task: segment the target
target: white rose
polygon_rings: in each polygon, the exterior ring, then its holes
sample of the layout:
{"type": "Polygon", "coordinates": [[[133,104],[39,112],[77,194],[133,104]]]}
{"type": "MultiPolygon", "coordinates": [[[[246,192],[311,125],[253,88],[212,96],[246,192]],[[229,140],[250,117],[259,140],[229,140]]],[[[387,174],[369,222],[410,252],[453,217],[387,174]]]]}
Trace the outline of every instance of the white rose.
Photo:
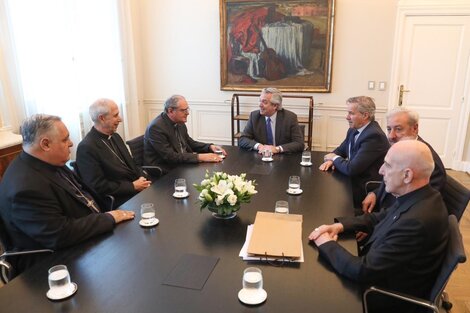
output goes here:
{"type": "Polygon", "coordinates": [[[233,194],[232,194],[228,196],[227,200],[231,206],[234,206],[236,204],[237,200],[237,196],[233,194]]]}

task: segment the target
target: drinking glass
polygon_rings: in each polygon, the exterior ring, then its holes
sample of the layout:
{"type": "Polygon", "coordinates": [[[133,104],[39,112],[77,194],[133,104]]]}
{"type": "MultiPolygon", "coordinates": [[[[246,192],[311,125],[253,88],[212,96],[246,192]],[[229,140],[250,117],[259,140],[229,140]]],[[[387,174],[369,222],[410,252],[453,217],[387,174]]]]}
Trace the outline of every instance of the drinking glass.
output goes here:
{"type": "Polygon", "coordinates": [[[303,151],[302,154],[302,163],[305,164],[310,164],[311,162],[311,152],[309,151],[303,151]]]}
{"type": "Polygon", "coordinates": [[[223,151],[220,147],[216,147],[216,150],[213,152],[216,154],[221,158],[225,158],[225,154],[224,156],[223,151]]]}
{"type": "Polygon", "coordinates": [[[182,178],[177,178],[179,179],[176,179],[174,184],[175,190],[175,195],[178,196],[184,196],[186,193],[187,188],[186,181],[186,180],[182,178]]]}
{"type": "Polygon", "coordinates": [[[283,200],[278,200],[280,201],[276,201],[275,206],[275,213],[286,214],[290,213],[289,212],[289,206],[288,202],[283,200]]]}
{"type": "Polygon", "coordinates": [[[272,159],[272,151],[269,149],[265,149],[264,151],[263,149],[262,156],[263,154],[263,159],[268,160],[272,159]]]}
{"type": "Polygon", "coordinates": [[[300,190],[300,177],[298,176],[290,176],[288,186],[289,186],[289,190],[294,193],[300,190]]]}
{"type": "Polygon", "coordinates": [[[263,288],[263,281],[262,272],[259,268],[255,267],[249,267],[244,270],[243,279],[243,288],[246,289],[254,289],[259,290],[263,288]]]}
{"type": "Polygon", "coordinates": [[[141,211],[140,209],[141,215],[141,220],[143,224],[149,225],[154,221],[155,217],[155,211],[154,204],[152,203],[143,203],[141,206],[141,211]]]}
{"type": "Polygon", "coordinates": [[[58,297],[66,296],[70,294],[73,290],[73,286],[71,282],[69,271],[65,265],[57,265],[52,267],[48,271],[48,282],[50,289],[50,293],[58,297]]]}

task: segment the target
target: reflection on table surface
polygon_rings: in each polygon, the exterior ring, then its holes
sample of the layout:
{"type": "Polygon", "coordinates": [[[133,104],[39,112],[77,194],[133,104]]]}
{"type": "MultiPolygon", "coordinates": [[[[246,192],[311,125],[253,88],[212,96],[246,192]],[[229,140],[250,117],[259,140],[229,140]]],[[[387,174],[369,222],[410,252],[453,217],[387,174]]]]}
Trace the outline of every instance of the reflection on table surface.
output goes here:
{"type": "MultiPolygon", "coordinates": [[[[44,261],[24,273],[0,290],[1,312],[12,312],[238,312],[362,312],[359,286],[338,276],[319,258],[316,247],[308,243],[307,236],[315,226],[332,222],[335,216],[353,215],[349,180],[340,174],[319,171],[318,166],[322,160],[323,153],[312,152],[312,167],[300,166],[301,154],[286,155],[275,155],[273,162],[263,162],[256,152],[240,150],[236,147],[224,147],[229,154],[222,163],[207,163],[182,165],[156,181],[148,188],[124,204],[121,208],[136,211],[136,219],[116,226],[113,233],[107,234],[68,249],[53,253],[44,261]],[[257,210],[273,212],[277,200],[288,200],[290,213],[303,215],[302,235],[305,263],[289,263],[279,268],[262,262],[246,262],[237,257],[245,239],[247,226],[253,223],[257,210]],[[249,204],[243,204],[236,217],[229,220],[214,219],[208,210],[199,211],[198,192],[191,186],[204,178],[206,171],[222,171],[232,174],[247,173],[247,178],[256,180],[258,192],[249,204]],[[185,253],[220,258],[201,290],[182,288],[162,284],[185,253]],[[61,302],[52,302],[45,297],[48,289],[47,271],[53,264],[67,264],[73,283],[77,283],[79,289],[74,296],[61,302]],[[259,306],[248,306],[239,301],[237,295],[242,286],[243,270],[250,266],[259,267],[263,273],[263,288],[268,292],[267,300],[259,306]],[[141,203],[154,203],[159,225],[145,229],[139,225],[141,203]],[[181,199],[173,198],[175,178],[185,178],[188,187],[189,197],[181,199]],[[287,195],[288,176],[300,176],[302,195],[287,195]]],[[[342,245],[352,252],[356,250],[355,240],[350,238],[342,240],[342,245]]]]}

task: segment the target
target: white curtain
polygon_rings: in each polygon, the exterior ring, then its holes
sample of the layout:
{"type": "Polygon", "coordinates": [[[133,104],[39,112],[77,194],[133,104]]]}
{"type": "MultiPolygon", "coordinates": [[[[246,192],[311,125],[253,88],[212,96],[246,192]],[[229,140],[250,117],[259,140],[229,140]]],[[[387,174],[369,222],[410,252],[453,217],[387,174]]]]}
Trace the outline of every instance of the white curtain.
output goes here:
{"type": "Polygon", "coordinates": [[[14,43],[13,47],[17,62],[17,70],[24,100],[25,116],[37,113],[53,114],[61,116],[68,128],[75,146],[91,126],[88,111],[89,105],[98,98],[105,97],[113,99],[119,104],[124,104],[124,94],[120,34],[118,19],[118,8],[115,0],[6,0],[6,9],[9,20],[10,30],[14,43]]]}

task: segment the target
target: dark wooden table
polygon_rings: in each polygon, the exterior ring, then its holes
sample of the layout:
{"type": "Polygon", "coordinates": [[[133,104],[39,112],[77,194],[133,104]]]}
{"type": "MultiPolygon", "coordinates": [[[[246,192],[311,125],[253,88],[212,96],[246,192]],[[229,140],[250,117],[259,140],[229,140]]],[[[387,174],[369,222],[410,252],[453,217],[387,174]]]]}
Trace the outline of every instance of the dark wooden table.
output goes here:
{"type": "MultiPolygon", "coordinates": [[[[118,225],[113,232],[68,249],[56,252],[0,289],[0,312],[107,312],[111,313],[180,312],[264,312],[268,313],[285,312],[363,312],[359,286],[337,275],[319,258],[317,248],[308,242],[307,236],[315,226],[325,223],[331,223],[335,216],[353,215],[349,180],[337,173],[325,173],[318,170],[323,153],[313,153],[313,167],[300,167],[301,154],[275,156],[273,162],[265,164],[255,152],[242,151],[235,147],[227,147],[229,155],[223,163],[215,164],[182,165],[154,183],[151,187],[124,204],[123,208],[139,212],[140,203],[151,202],[155,204],[160,224],[147,230],[139,226],[137,219],[118,225]],[[303,214],[303,245],[305,262],[276,267],[265,263],[243,261],[238,255],[245,240],[247,225],[253,223],[257,210],[273,212],[275,200],[287,199],[290,206],[290,213],[303,214]],[[217,220],[206,210],[200,212],[197,202],[198,192],[190,185],[190,197],[182,200],[172,198],[174,178],[186,178],[188,185],[201,182],[206,171],[223,171],[233,174],[247,173],[249,179],[256,179],[258,194],[253,197],[251,203],[243,205],[236,218],[229,220],[217,220]],[[186,289],[161,284],[180,259],[186,253],[220,258],[202,290],[186,289]],[[48,289],[47,269],[56,264],[67,264],[72,280],[78,284],[78,292],[69,299],[59,302],[49,301],[45,295],[48,289]],[[242,285],[242,276],[244,268],[255,265],[263,270],[264,288],[268,294],[266,302],[257,306],[247,306],[238,301],[237,295],[242,285]],[[289,175],[301,175],[303,194],[295,197],[285,193],[289,175]]],[[[341,238],[341,244],[351,251],[356,251],[355,240],[341,238]]]]}

